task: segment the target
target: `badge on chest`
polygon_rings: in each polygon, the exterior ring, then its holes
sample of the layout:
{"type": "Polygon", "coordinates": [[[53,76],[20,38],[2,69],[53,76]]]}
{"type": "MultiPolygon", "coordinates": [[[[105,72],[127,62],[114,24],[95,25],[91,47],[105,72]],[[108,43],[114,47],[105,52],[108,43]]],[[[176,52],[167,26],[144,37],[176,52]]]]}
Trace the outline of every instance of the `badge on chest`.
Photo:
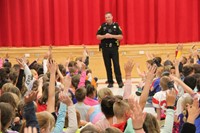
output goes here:
{"type": "Polygon", "coordinates": [[[108,29],[108,33],[112,33],[112,29],[108,29]]]}

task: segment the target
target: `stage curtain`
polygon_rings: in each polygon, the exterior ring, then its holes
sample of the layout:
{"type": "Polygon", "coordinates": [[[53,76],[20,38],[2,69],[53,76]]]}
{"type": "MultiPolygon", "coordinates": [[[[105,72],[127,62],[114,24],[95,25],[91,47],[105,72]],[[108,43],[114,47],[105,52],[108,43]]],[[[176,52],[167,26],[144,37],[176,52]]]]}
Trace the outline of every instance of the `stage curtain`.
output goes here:
{"type": "Polygon", "coordinates": [[[25,47],[44,46],[51,45],[56,46],[79,45],[85,44],[88,45],[95,45],[100,42],[96,39],[96,32],[99,27],[104,21],[104,16],[105,12],[112,12],[114,17],[114,21],[117,21],[121,27],[123,31],[124,38],[121,43],[122,45],[126,44],[130,44],[163,43],[172,43],[187,42],[200,41],[200,0],[0,0],[0,46],[7,47],[25,47]]]}

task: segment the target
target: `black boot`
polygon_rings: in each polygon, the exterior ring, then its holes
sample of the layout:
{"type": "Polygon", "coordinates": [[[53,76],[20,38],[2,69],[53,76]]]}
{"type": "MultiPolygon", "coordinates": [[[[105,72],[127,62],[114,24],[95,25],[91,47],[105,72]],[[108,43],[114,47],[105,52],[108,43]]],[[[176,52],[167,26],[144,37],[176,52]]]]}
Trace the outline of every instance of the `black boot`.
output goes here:
{"type": "Polygon", "coordinates": [[[110,88],[114,87],[113,86],[112,82],[111,84],[110,82],[107,87],[110,88]]]}
{"type": "Polygon", "coordinates": [[[121,88],[124,86],[123,82],[122,82],[118,84],[120,89],[121,88]]]}

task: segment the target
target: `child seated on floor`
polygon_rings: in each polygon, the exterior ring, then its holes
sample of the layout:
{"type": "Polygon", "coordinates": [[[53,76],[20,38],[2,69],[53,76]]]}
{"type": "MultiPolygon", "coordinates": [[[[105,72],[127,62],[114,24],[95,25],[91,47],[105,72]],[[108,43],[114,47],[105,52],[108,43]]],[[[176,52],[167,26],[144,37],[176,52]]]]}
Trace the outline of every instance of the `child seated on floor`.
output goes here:
{"type": "Polygon", "coordinates": [[[132,114],[132,112],[130,108],[129,104],[122,100],[119,100],[115,102],[113,106],[113,108],[114,114],[117,119],[117,120],[116,124],[113,124],[113,126],[119,129],[123,132],[125,130],[126,126],[125,126],[127,121],[130,117],[132,114]]]}
{"type": "Polygon", "coordinates": [[[88,69],[86,72],[86,76],[87,74],[86,79],[86,80],[90,82],[94,87],[95,88],[97,88],[97,81],[98,79],[97,78],[92,76],[92,72],[91,69],[88,69]]]}
{"type": "Polygon", "coordinates": [[[105,118],[98,121],[95,125],[99,130],[99,131],[103,131],[107,128],[111,127],[112,125],[116,123],[116,118],[114,117],[113,106],[113,105],[117,99],[118,101],[119,97],[121,101],[124,98],[120,97],[110,96],[106,96],[106,97],[102,99],[101,104],[101,109],[103,113],[105,116],[105,118]]]}
{"type": "Polygon", "coordinates": [[[83,102],[86,96],[86,89],[84,87],[80,87],[82,88],[77,89],[75,93],[75,95],[77,102],[75,105],[76,110],[79,111],[81,118],[81,120],[87,121],[86,120],[87,113],[90,107],[89,105],[84,104],[84,102],[83,102]]]}
{"type": "Polygon", "coordinates": [[[179,122],[179,132],[181,130],[183,125],[187,120],[188,114],[187,107],[193,104],[193,98],[191,96],[187,96],[183,99],[182,104],[182,109],[183,109],[181,114],[178,116],[179,122]]]}
{"type": "Polygon", "coordinates": [[[96,97],[96,90],[93,85],[89,84],[86,86],[86,91],[87,89],[86,94],[87,95],[84,101],[84,104],[92,106],[97,105],[100,103],[96,100],[94,100],[96,97]]]}
{"type": "Polygon", "coordinates": [[[157,115],[157,119],[160,120],[165,118],[165,116],[164,111],[166,110],[165,106],[166,108],[166,94],[167,90],[171,89],[168,86],[168,85],[171,81],[171,79],[169,77],[165,76],[163,76],[160,80],[160,85],[162,90],[159,92],[158,92],[153,96],[152,101],[153,105],[156,109],[157,115]]]}

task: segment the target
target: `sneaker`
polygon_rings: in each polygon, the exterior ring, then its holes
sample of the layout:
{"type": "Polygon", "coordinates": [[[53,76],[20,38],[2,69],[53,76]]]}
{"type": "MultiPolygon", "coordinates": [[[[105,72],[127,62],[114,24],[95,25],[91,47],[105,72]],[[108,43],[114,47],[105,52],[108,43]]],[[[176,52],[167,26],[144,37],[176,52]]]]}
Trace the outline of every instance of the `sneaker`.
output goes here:
{"type": "Polygon", "coordinates": [[[142,90],[142,88],[137,85],[136,86],[138,90],[135,92],[137,96],[141,96],[142,90]]]}
{"type": "Polygon", "coordinates": [[[120,89],[121,88],[124,86],[123,82],[122,82],[118,84],[120,89]]]}
{"type": "Polygon", "coordinates": [[[110,88],[114,87],[113,86],[113,84],[109,83],[107,87],[110,88]]]}
{"type": "Polygon", "coordinates": [[[141,96],[141,91],[137,91],[135,92],[137,96],[141,96]]]}

